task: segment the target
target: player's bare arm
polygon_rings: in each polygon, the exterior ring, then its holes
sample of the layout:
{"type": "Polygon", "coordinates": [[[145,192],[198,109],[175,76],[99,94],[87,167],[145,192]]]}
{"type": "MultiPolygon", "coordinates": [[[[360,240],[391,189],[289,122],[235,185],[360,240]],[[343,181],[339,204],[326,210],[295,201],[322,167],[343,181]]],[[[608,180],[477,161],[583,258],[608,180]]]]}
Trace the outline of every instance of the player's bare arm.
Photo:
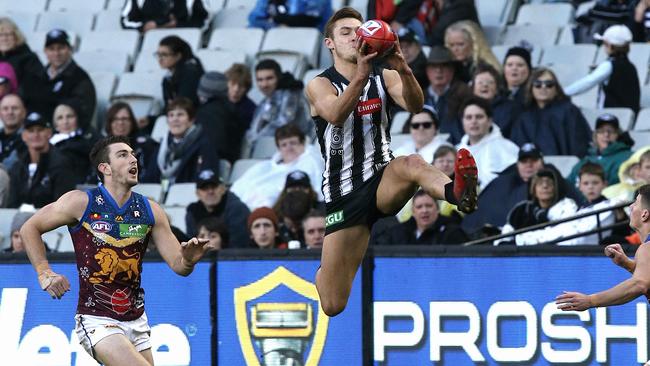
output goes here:
{"type": "Polygon", "coordinates": [[[198,239],[195,237],[186,242],[180,243],[173,234],[166,214],[162,208],[155,202],[150,200],[149,202],[155,218],[155,223],[152,232],[152,238],[160,254],[172,270],[176,273],[182,276],[188,276],[193,270],[195,265],[201,258],[206,250],[204,246],[210,240],[206,239],[198,239]]]}
{"type": "Polygon", "coordinates": [[[60,299],[70,288],[69,282],[65,276],[56,273],[52,271],[47,260],[46,255],[45,247],[41,237],[42,234],[65,225],[73,225],[79,222],[84,212],[88,202],[88,195],[84,192],[75,190],[66,193],[56,201],[38,210],[21,228],[20,233],[28,256],[38,275],[39,283],[42,289],[46,291],[54,298],[60,299]]]}
{"type": "Polygon", "coordinates": [[[410,67],[404,58],[399,43],[399,39],[395,43],[395,51],[386,57],[386,61],[392,70],[385,69],[383,73],[384,79],[387,85],[388,92],[396,103],[406,110],[411,113],[419,113],[422,109],[424,102],[424,97],[423,92],[416,79],[410,67]]]}
{"type": "Polygon", "coordinates": [[[633,273],[636,267],[636,263],[634,259],[630,259],[625,253],[622,248],[621,244],[612,244],[607,246],[604,250],[606,256],[610,257],[613,263],[627,270],[628,272],[633,273]]]}

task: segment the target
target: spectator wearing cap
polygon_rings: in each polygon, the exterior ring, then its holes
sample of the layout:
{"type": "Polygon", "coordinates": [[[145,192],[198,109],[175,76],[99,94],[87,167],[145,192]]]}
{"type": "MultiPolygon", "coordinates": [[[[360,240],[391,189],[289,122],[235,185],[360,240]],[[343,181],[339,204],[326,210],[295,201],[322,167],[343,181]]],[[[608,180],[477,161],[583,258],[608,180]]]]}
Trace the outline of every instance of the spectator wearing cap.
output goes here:
{"type": "Polygon", "coordinates": [[[450,134],[450,142],[455,144],[459,142],[463,134],[462,126],[458,117],[458,110],[463,100],[471,95],[471,91],[466,84],[457,79],[457,73],[459,66],[459,62],[455,60],[452,53],[447,48],[440,46],[436,46],[431,49],[427,62],[427,75],[430,85],[426,91],[425,96],[425,104],[434,108],[438,115],[440,120],[439,132],[450,134]]]}
{"type": "Polygon", "coordinates": [[[34,90],[39,88],[42,83],[35,83],[43,72],[43,66],[39,58],[30,48],[26,42],[25,36],[11,19],[7,17],[0,17],[0,62],[6,62],[10,63],[14,70],[18,86],[20,86],[19,92],[22,96],[26,94],[31,94],[34,90]]]}
{"type": "Polygon", "coordinates": [[[425,105],[422,111],[418,113],[411,113],[408,118],[404,126],[411,135],[411,140],[407,141],[400,146],[397,146],[393,152],[393,156],[407,156],[411,154],[419,154],[426,162],[433,162],[433,157],[436,150],[442,145],[447,143],[438,136],[438,131],[439,119],[433,108],[425,105]]]}
{"type": "Polygon", "coordinates": [[[47,33],[44,51],[48,61],[44,73],[40,75],[43,82],[42,87],[33,94],[25,95],[25,101],[29,111],[33,110],[48,118],[53,115],[55,107],[62,103],[76,103],[78,107],[78,123],[81,128],[88,129],[96,109],[96,95],[95,88],[89,76],[73,59],[72,55],[73,51],[68,34],[62,29],[53,29],[47,33]]]}
{"type": "Polygon", "coordinates": [[[0,101],[6,95],[18,92],[18,82],[14,70],[12,66],[9,62],[0,62],[0,101]]]}
{"type": "Polygon", "coordinates": [[[15,94],[9,94],[0,100],[0,119],[2,122],[2,128],[0,131],[0,162],[4,163],[8,170],[12,163],[17,159],[16,155],[18,151],[24,150],[25,147],[21,137],[21,134],[27,113],[21,97],[15,94]],[[11,155],[11,159],[7,160],[11,155]]]}
{"type": "Polygon", "coordinates": [[[248,127],[241,121],[235,105],[228,100],[228,81],[224,74],[217,72],[208,72],[201,77],[198,88],[197,93],[200,102],[197,112],[196,123],[202,127],[205,134],[212,143],[215,149],[215,154],[233,163],[240,157],[241,145],[244,135],[248,127]]]}
{"type": "Polygon", "coordinates": [[[274,211],[280,212],[284,201],[286,200],[289,193],[297,191],[302,192],[308,196],[309,204],[310,208],[324,209],[324,202],[319,202],[319,196],[312,186],[309,176],[303,171],[297,170],[289,173],[286,177],[284,187],[273,207],[274,211]]]}
{"type": "Polygon", "coordinates": [[[493,122],[498,125],[504,137],[509,138],[512,126],[518,118],[523,109],[523,105],[508,98],[504,80],[497,70],[488,64],[479,64],[476,68],[471,84],[473,94],[489,101],[493,111],[493,122]]]}
{"type": "Polygon", "coordinates": [[[481,63],[486,63],[495,68],[500,70],[500,65],[490,48],[483,32],[478,24],[469,20],[464,20],[452,24],[445,30],[445,45],[452,53],[460,65],[458,78],[467,83],[471,80],[477,66],[481,63]]]}
{"type": "Polygon", "coordinates": [[[247,227],[250,233],[251,245],[254,247],[262,249],[287,248],[287,243],[280,241],[278,229],[278,217],[272,209],[268,207],[259,207],[250,214],[247,220],[247,227]]]}
{"type": "Polygon", "coordinates": [[[204,0],[175,0],[171,1],[157,0],[126,0],[122,9],[121,16],[121,24],[123,29],[136,29],[143,33],[152,29],[184,27],[190,27],[203,28],[208,17],[208,9],[204,0]]]}
{"type": "Polygon", "coordinates": [[[510,137],[512,141],[521,146],[526,143],[533,142],[546,155],[573,155],[581,158],[586,155],[592,138],[592,131],[580,109],[566,96],[554,72],[546,67],[538,67],[532,73],[530,79],[526,84],[524,110],[513,126],[510,137]]]}
{"type": "Polygon", "coordinates": [[[421,43],[423,39],[418,36],[414,31],[407,27],[402,27],[397,32],[403,56],[411,69],[422,90],[427,90],[429,83],[426,72],[427,64],[427,57],[422,49],[421,43]]]}
{"type": "Polygon", "coordinates": [[[470,151],[476,160],[478,170],[479,188],[484,188],[502,171],[517,161],[519,149],[517,145],[502,136],[499,126],[493,123],[491,106],[488,101],[482,98],[473,96],[466,101],[461,109],[462,122],[465,133],[457,147],[459,149],[464,148],[470,151]]]}
{"type": "Polygon", "coordinates": [[[229,234],[229,243],[230,247],[247,247],[249,242],[249,236],[246,229],[247,225],[246,223],[250,212],[248,208],[235,194],[228,190],[226,186],[222,180],[214,170],[206,169],[199,173],[196,184],[196,194],[199,200],[187,206],[185,219],[187,235],[196,236],[198,232],[198,223],[209,217],[217,218],[223,221],[229,234]]]}
{"type": "Polygon", "coordinates": [[[251,100],[248,94],[252,86],[252,78],[250,69],[247,65],[240,63],[235,63],[224,73],[228,81],[228,100],[235,105],[238,114],[242,124],[246,127],[246,131],[249,128],[257,105],[251,100]]]}
{"type": "Polygon", "coordinates": [[[596,33],[595,38],[603,41],[603,48],[608,58],[597,66],[594,70],[584,77],[574,82],[565,89],[565,93],[570,97],[581,94],[599,85],[598,108],[629,108],[638,113],[640,106],[640,84],[636,67],[628,60],[632,39],[632,32],[624,25],[613,25],[606,29],[602,35],[596,33]]]}
{"type": "Polygon", "coordinates": [[[611,185],[619,183],[619,176],[618,176],[620,165],[632,156],[631,148],[633,143],[628,134],[621,131],[619,124],[618,118],[614,115],[607,113],[598,117],[593,137],[592,145],[589,149],[587,155],[575,165],[567,179],[569,182],[577,184],[581,167],[588,162],[592,162],[601,165],[604,171],[606,182],[611,185]]]}
{"type": "Polygon", "coordinates": [[[529,78],[532,71],[531,54],[529,50],[523,47],[516,46],[509,48],[504,59],[503,66],[503,71],[509,94],[509,98],[517,102],[522,105],[524,104],[525,86],[529,78]]]}
{"type": "Polygon", "coordinates": [[[9,171],[11,182],[11,193],[8,207],[18,207],[23,203],[31,204],[37,208],[42,207],[56,200],[65,193],[75,188],[76,183],[76,177],[70,173],[73,169],[71,161],[55,147],[49,143],[52,133],[52,129],[48,121],[38,113],[32,112],[26,118],[21,136],[27,148],[18,154],[17,160],[12,166],[9,171]]]}

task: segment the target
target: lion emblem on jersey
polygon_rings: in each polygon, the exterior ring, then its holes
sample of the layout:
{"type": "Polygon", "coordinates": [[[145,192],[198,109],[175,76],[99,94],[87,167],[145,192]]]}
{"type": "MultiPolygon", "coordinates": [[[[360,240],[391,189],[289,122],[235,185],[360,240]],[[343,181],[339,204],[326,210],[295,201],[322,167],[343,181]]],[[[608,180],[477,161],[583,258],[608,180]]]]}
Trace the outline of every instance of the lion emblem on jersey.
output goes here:
{"type": "Polygon", "coordinates": [[[139,271],[138,265],[140,257],[139,253],[128,255],[125,251],[121,251],[126,258],[122,259],[115,250],[108,248],[103,248],[94,256],[101,268],[101,271],[93,273],[92,277],[89,281],[95,284],[103,282],[106,283],[112,283],[118,275],[124,273],[128,279],[137,278],[139,271]]]}

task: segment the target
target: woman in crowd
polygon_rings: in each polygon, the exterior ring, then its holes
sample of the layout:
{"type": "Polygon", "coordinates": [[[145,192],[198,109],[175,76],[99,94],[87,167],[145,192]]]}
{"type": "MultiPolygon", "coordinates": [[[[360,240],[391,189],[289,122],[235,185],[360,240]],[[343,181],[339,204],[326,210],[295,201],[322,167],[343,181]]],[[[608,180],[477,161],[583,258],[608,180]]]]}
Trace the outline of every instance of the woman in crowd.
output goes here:
{"type": "Polygon", "coordinates": [[[507,52],[504,61],[503,67],[504,75],[509,93],[509,98],[523,105],[524,99],[525,89],[524,87],[529,78],[530,74],[532,70],[531,55],[530,51],[522,47],[512,47],[507,52]]]}
{"type": "Polygon", "coordinates": [[[160,41],[158,49],[156,53],[160,67],[167,70],[168,74],[162,80],[163,98],[166,108],[171,100],[180,97],[185,97],[191,100],[194,105],[198,105],[197,90],[200,78],[204,73],[203,67],[199,59],[194,55],[190,46],[184,40],[177,36],[173,35],[164,38],[160,41]]]}
{"type": "Polygon", "coordinates": [[[447,143],[438,137],[438,133],[439,120],[437,114],[432,107],[425,105],[420,113],[411,113],[405,123],[403,132],[409,132],[412,139],[395,148],[393,152],[393,156],[406,156],[415,153],[419,154],[426,161],[433,162],[433,156],[436,150],[442,145],[447,143]]]}
{"type": "Polygon", "coordinates": [[[473,94],[489,101],[493,111],[493,120],[499,127],[504,137],[509,138],[512,126],[523,110],[523,105],[514,100],[508,98],[503,79],[496,69],[487,64],[479,64],[476,68],[473,79],[471,83],[473,94]]]}
{"type": "Polygon", "coordinates": [[[452,24],[445,30],[445,45],[453,54],[455,59],[461,63],[458,76],[463,82],[469,82],[475,72],[476,67],[481,63],[487,63],[496,69],[500,69],[500,64],[492,52],[486,39],[480,27],[474,22],[470,20],[464,20],[452,24]]]}
{"type": "Polygon", "coordinates": [[[10,18],[6,17],[0,17],[0,61],[8,62],[13,67],[18,83],[21,87],[21,95],[27,94],[31,95],[32,88],[38,88],[42,83],[37,79],[43,72],[43,66],[37,55],[30,49],[26,42],[24,35],[10,18]]]}

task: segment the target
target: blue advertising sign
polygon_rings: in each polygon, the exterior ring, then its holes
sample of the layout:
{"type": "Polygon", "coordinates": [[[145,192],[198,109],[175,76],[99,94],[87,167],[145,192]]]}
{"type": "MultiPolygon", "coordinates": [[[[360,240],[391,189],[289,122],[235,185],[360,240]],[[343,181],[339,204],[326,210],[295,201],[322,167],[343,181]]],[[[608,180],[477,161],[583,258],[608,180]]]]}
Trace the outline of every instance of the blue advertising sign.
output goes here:
{"type": "Polygon", "coordinates": [[[326,316],[320,308],[318,295],[314,282],[315,274],[319,264],[319,260],[243,260],[239,261],[218,261],[217,266],[217,331],[218,335],[217,356],[219,365],[240,365],[255,366],[289,364],[312,366],[321,365],[362,365],[362,311],[360,273],[355,277],[351,295],[346,310],[333,319],[326,316]]]}
{"type": "MultiPolygon", "coordinates": [[[[0,363],[8,365],[36,366],[61,365],[81,366],[98,365],[81,347],[74,331],[74,316],[76,311],[78,286],[76,265],[69,263],[61,264],[51,263],[52,270],[68,277],[72,288],[61,300],[54,300],[39,287],[34,269],[28,264],[0,264],[0,271],[0,363]]],[[[145,262],[143,266],[142,285],[146,292],[145,307],[152,331],[151,338],[153,355],[157,366],[166,365],[209,365],[211,361],[211,332],[209,283],[210,263],[198,263],[190,276],[186,278],[177,275],[164,263],[145,262]]]]}
{"type": "Polygon", "coordinates": [[[589,294],[605,290],[630,277],[626,271],[613,265],[607,257],[519,257],[491,258],[375,258],[374,285],[374,365],[463,365],[512,363],[526,365],[570,364],[575,365],[625,365],[642,364],[648,360],[648,304],[644,296],[626,305],[594,309],[582,312],[563,312],[557,309],[554,300],[563,291],[576,291],[589,294]]]}

